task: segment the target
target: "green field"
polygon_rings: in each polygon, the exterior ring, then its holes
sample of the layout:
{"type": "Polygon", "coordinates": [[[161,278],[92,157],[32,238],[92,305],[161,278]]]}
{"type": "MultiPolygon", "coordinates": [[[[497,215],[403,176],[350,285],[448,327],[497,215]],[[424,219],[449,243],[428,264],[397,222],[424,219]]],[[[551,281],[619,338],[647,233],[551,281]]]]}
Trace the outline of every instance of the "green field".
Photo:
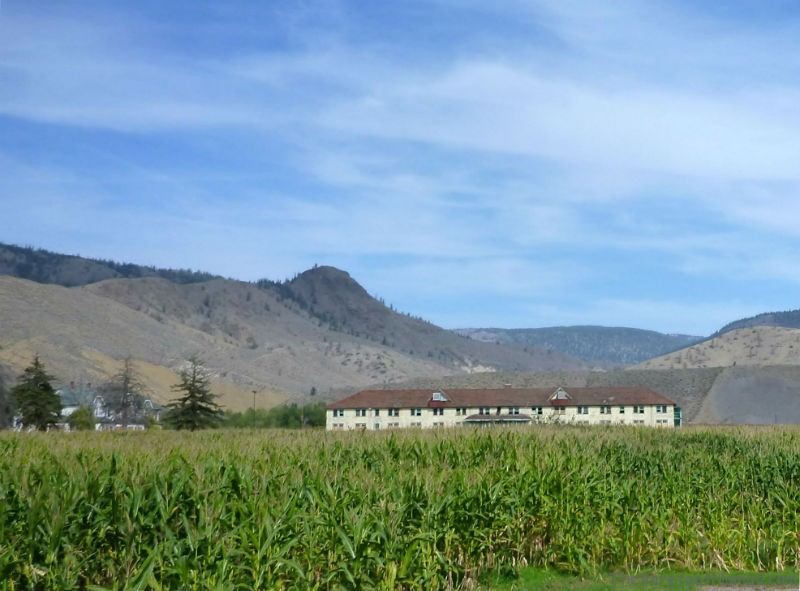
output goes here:
{"type": "Polygon", "coordinates": [[[711,586],[719,588],[753,589],[755,585],[759,590],[770,589],[791,589],[800,588],[800,574],[786,570],[779,572],[726,572],[722,571],[688,572],[673,571],[657,572],[641,572],[633,574],[617,573],[604,573],[585,578],[558,573],[541,569],[530,568],[522,570],[521,575],[513,580],[505,580],[500,576],[498,581],[491,581],[491,589],[495,591],[615,591],[619,590],[632,591],[701,591],[711,586]]]}
{"type": "Polygon", "coordinates": [[[594,577],[606,571],[795,571],[800,548],[800,428],[658,430],[623,428],[546,427],[515,430],[453,430],[438,432],[353,433],[220,430],[192,434],[162,431],[120,434],[0,434],[0,589],[69,589],[86,587],[152,589],[432,589],[465,588],[536,569],[594,577]]]}

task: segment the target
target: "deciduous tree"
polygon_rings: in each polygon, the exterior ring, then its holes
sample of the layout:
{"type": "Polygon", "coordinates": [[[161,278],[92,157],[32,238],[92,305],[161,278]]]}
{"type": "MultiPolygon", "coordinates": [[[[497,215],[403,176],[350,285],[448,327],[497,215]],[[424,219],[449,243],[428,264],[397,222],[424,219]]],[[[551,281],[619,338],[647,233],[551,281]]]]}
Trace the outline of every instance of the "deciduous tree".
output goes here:
{"type": "Polygon", "coordinates": [[[114,414],[117,419],[126,427],[131,419],[142,411],[144,386],[131,358],[127,356],[124,360],[121,369],[102,389],[106,405],[114,414]]]}
{"type": "Polygon", "coordinates": [[[93,411],[90,407],[85,406],[81,406],[74,411],[67,419],[67,421],[71,429],[78,430],[93,430],[95,425],[95,419],[93,411]]]}

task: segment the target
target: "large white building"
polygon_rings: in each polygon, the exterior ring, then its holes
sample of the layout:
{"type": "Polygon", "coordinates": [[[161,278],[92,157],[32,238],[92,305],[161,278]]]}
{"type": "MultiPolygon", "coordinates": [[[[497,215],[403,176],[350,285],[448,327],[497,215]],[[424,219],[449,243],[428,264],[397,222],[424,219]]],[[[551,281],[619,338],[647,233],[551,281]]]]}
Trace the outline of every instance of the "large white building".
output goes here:
{"type": "Polygon", "coordinates": [[[675,402],[649,389],[640,387],[598,388],[506,388],[499,389],[444,389],[364,390],[327,406],[326,426],[327,430],[372,430],[415,427],[420,428],[447,427],[466,425],[521,424],[546,423],[672,427],[676,425],[675,402]]]}

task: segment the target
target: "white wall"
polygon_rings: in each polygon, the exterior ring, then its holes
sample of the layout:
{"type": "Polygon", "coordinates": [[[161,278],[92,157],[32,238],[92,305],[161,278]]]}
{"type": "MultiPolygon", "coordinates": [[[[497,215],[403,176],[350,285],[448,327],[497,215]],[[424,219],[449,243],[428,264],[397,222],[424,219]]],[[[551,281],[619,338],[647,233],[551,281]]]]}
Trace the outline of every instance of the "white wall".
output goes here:
{"type": "MultiPolygon", "coordinates": [[[[456,408],[443,408],[441,416],[434,414],[434,409],[422,407],[420,416],[412,415],[411,408],[396,409],[400,416],[389,416],[390,409],[378,409],[377,417],[374,409],[364,409],[365,416],[356,415],[361,409],[343,409],[344,416],[334,416],[334,410],[326,410],[326,429],[331,430],[344,430],[363,429],[367,430],[416,427],[426,428],[460,425],[465,418],[480,412],[478,407],[466,408],[464,414],[457,414],[456,408]]],[[[542,406],[542,415],[534,414],[530,407],[519,407],[520,415],[530,416],[534,422],[601,425],[606,424],[637,425],[655,427],[674,427],[674,405],[667,405],[664,413],[656,413],[656,405],[644,405],[644,413],[634,413],[634,406],[624,406],[624,413],[620,413],[620,405],[611,406],[611,414],[601,413],[601,406],[588,406],[588,414],[578,414],[578,408],[573,406],[556,409],[550,406],[542,406]]],[[[502,407],[502,414],[509,414],[509,407],[502,407]]],[[[497,407],[490,407],[494,415],[497,407]]]]}

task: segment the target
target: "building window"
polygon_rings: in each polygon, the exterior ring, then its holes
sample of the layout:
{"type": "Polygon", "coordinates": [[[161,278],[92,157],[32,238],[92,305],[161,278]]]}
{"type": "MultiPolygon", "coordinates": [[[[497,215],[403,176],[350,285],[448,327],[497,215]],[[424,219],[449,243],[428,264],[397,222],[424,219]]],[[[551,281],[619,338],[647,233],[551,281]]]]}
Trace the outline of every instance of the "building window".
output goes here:
{"type": "Polygon", "coordinates": [[[388,408],[388,415],[391,417],[398,417],[399,415],[399,409],[394,408],[390,408],[389,410],[388,408]]]}
{"type": "Polygon", "coordinates": [[[380,423],[376,423],[378,422],[374,423],[374,429],[376,430],[380,429],[380,423]]]}
{"type": "Polygon", "coordinates": [[[611,414],[611,406],[601,406],[600,409],[600,414],[611,414]]]}
{"type": "Polygon", "coordinates": [[[558,415],[562,415],[566,414],[566,407],[555,407],[553,410],[553,414],[558,415]]]}
{"type": "Polygon", "coordinates": [[[356,416],[359,417],[366,417],[366,409],[356,409],[356,416]]]}
{"type": "Polygon", "coordinates": [[[656,405],[656,412],[659,413],[665,413],[667,412],[667,408],[666,405],[656,405]]]}
{"type": "Polygon", "coordinates": [[[434,422],[433,425],[433,427],[444,427],[444,423],[442,422],[434,422]]]}
{"type": "Polygon", "coordinates": [[[409,424],[411,425],[409,426],[414,427],[422,427],[422,423],[420,422],[413,422],[409,424]]]}
{"type": "Polygon", "coordinates": [[[400,426],[399,422],[390,422],[392,423],[388,423],[388,428],[397,428],[400,426]]]}
{"type": "Polygon", "coordinates": [[[461,416],[467,415],[466,414],[466,408],[456,408],[456,415],[461,416]]]}
{"type": "Polygon", "coordinates": [[[586,415],[588,414],[588,406],[578,406],[577,409],[577,414],[581,414],[586,415]]]}
{"type": "Polygon", "coordinates": [[[643,405],[635,405],[633,410],[634,414],[644,414],[645,410],[643,405]]]}
{"type": "Polygon", "coordinates": [[[416,416],[418,417],[422,415],[422,412],[420,408],[411,408],[410,411],[411,416],[416,416]]]}
{"type": "Polygon", "coordinates": [[[434,408],[433,411],[433,415],[436,416],[443,416],[444,413],[444,409],[442,408],[434,408]]]}
{"type": "Polygon", "coordinates": [[[510,407],[508,411],[510,415],[519,415],[519,407],[510,407]]]}
{"type": "Polygon", "coordinates": [[[491,413],[491,409],[488,407],[480,407],[479,412],[479,414],[489,414],[491,413]]]}
{"type": "Polygon", "coordinates": [[[625,414],[625,406],[620,406],[619,409],[619,414],[625,414]]]}
{"type": "Polygon", "coordinates": [[[633,424],[638,425],[642,425],[644,424],[644,420],[633,420],[633,424]]]}
{"type": "Polygon", "coordinates": [[[375,417],[379,417],[380,415],[380,409],[374,409],[374,415],[375,417]]]}
{"type": "Polygon", "coordinates": [[[534,414],[538,415],[542,415],[543,409],[542,411],[542,407],[531,407],[531,412],[534,414]]]}
{"type": "Polygon", "coordinates": [[[345,411],[342,409],[334,409],[333,412],[333,417],[343,417],[345,411]]]}
{"type": "Polygon", "coordinates": [[[356,429],[360,429],[365,430],[367,426],[366,423],[356,423],[355,425],[356,429]]]}

